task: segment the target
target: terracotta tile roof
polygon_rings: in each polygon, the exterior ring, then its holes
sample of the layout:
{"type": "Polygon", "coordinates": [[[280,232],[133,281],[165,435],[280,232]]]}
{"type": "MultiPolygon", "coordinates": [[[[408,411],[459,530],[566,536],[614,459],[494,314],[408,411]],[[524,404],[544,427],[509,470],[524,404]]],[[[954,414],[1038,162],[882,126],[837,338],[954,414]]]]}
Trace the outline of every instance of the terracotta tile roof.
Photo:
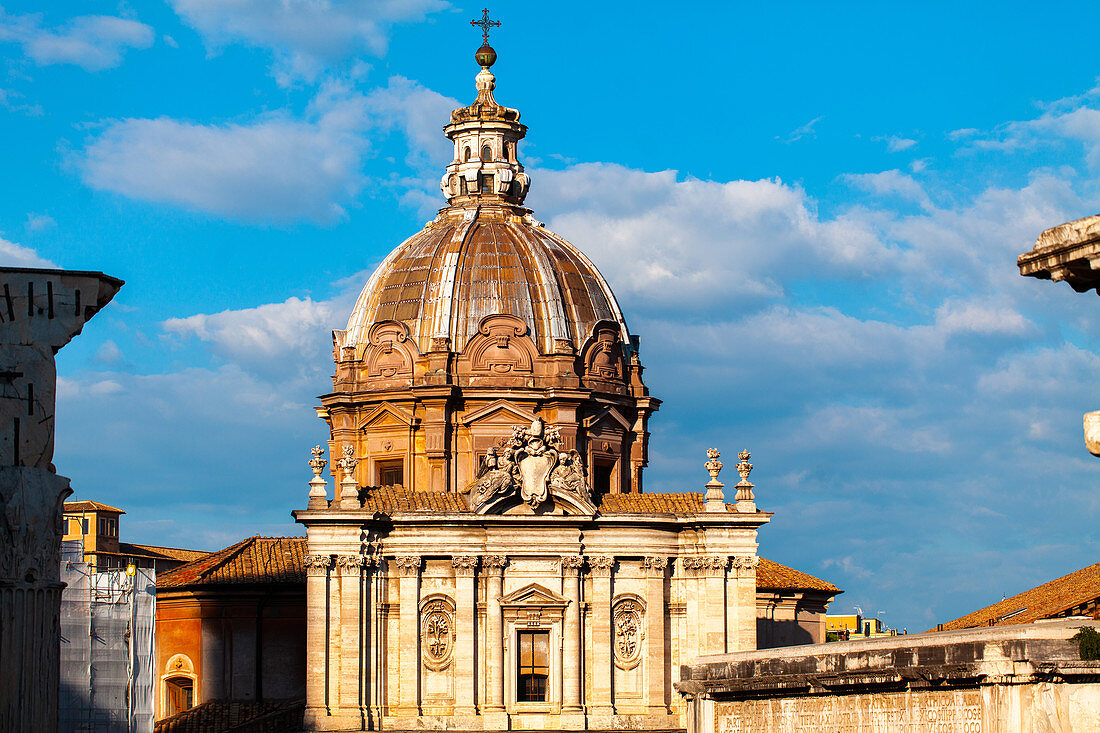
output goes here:
{"type": "Polygon", "coordinates": [[[121,514],[126,513],[124,510],[98,502],[89,500],[79,500],[81,501],[64,502],[63,512],[79,512],[98,511],[113,512],[121,514]]]}
{"type": "Polygon", "coordinates": [[[210,552],[197,550],[119,542],[119,554],[185,562],[191,562],[205,557],[211,554],[210,552]]]}
{"type": "Polygon", "coordinates": [[[273,583],[304,583],[304,557],[307,540],[303,537],[249,537],[231,546],[157,576],[157,588],[181,587],[199,585],[235,585],[273,583]]]}
{"type": "MultiPolygon", "coordinates": [[[[657,513],[688,514],[703,513],[705,505],[704,494],[697,492],[685,492],[681,493],[654,493],[608,494],[601,498],[598,507],[603,514],[633,513],[652,514],[657,513]]],[[[727,503],[727,509],[732,509],[735,505],[727,503]]]]}
{"type": "Polygon", "coordinates": [[[466,496],[449,492],[415,491],[398,486],[367,487],[364,509],[387,514],[395,512],[469,513],[466,496]]]}
{"type": "Polygon", "coordinates": [[[303,723],[304,701],[292,701],[254,702],[213,700],[201,704],[182,712],[156,722],[154,726],[154,733],[282,733],[288,730],[301,730],[303,723]]]}
{"type": "Polygon", "coordinates": [[[983,626],[1028,623],[1042,619],[1073,615],[1095,615],[1100,601],[1100,562],[1006,599],[942,625],[942,630],[953,630],[983,626]]]}
{"type": "MultiPolygon", "coordinates": [[[[293,583],[305,583],[304,558],[306,551],[306,537],[251,537],[199,560],[169,571],[158,576],[158,587],[179,587],[205,584],[293,583]]],[[[836,594],[842,592],[836,585],[762,557],[757,572],[757,588],[772,590],[819,590],[836,594]]]]}
{"type": "Polygon", "coordinates": [[[817,590],[838,594],[844,592],[831,583],[773,561],[760,557],[760,563],[757,569],[757,588],[772,590],[817,590]]]}
{"type": "MultiPolygon", "coordinates": [[[[447,492],[415,491],[398,486],[370,487],[365,489],[364,509],[385,514],[397,512],[408,512],[469,513],[466,495],[447,492]]],[[[598,507],[603,514],[639,513],[644,514],[692,514],[702,512],[704,505],[704,494],[696,492],[673,493],[608,494],[599,499],[598,507]]],[[[732,510],[735,505],[727,503],[727,508],[732,510]]]]}

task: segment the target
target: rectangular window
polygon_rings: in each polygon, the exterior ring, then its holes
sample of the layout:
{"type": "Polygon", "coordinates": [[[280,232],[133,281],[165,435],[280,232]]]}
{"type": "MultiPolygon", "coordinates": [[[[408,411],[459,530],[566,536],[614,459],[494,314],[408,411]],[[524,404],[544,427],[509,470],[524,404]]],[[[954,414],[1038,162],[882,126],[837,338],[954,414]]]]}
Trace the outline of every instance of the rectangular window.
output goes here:
{"type": "Polygon", "coordinates": [[[547,700],[547,694],[549,671],[549,631],[518,631],[518,667],[517,702],[543,702],[547,700]]]}
{"type": "Polygon", "coordinates": [[[377,485],[382,486],[396,486],[403,485],[403,458],[394,460],[376,461],[377,485]]]}
{"type": "MultiPolygon", "coordinates": [[[[612,488],[614,469],[614,463],[597,461],[594,466],[593,486],[594,492],[599,495],[604,495],[612,492],[612,488]]],[[[613,493],[619,493],[617,490],[613,493]]]]}
{"type": "Polygon", "coordinates": [[[82,528],[82,534],[86,535],[89,534],[89,521],[87,517],[81,518],[82,528]]]}

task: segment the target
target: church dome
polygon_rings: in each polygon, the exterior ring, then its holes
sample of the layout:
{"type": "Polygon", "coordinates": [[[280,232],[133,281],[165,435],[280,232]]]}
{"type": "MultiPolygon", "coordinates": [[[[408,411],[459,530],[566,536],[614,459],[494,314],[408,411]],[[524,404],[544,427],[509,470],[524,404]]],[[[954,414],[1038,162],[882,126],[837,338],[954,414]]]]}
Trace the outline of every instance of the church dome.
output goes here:
{"type": "Polygon", "coordinates": [[[444,209],[436,220],[394,250],[376,270],[360,294],[339,346],[349,347],[366,342],[369,328],[376,323],[389,320],[404,322],[421,353],[432,350],[432,338],[448,337],[451,351],[461,352],[485,316],[501,314],[516,316],[525,322],[541,354],[560,352],[560,342],[567,341],[578,350],[601,320],[618,323],[623,343],[630,344],[626,325],[611,289],[590,260],[574,246],[541,225],[528,214],[522,217],[505,207],[492,206],[482,210],[444,209]]]}
{"type": "Polygon", "coordinates": [[[522,319],[541,354],[570,353],[580,349],[602,320],[617,324],[624,350],[631,351],[631,339],[613,292],[592,262],[578,249],[541,225],[522,204],[531,183],[516,155],[516,147],[527,131],[517,110],[501,106],[494,100],[495,78],[488,67],[496,56],[478,53],[482,67],[476,78],[477,98],[473,104],[455,110],[443,132],[454,142],[454,157],[440,183],[448,203],[426,227],[396,248],[374,272],[359,296],[344,332],[336,332],[336,348],[352,348],[368,343],[371,326],[384,321],[402,322],[421,353],[444,349],[461,353],[487,315],[509,315],[522,319]]]}

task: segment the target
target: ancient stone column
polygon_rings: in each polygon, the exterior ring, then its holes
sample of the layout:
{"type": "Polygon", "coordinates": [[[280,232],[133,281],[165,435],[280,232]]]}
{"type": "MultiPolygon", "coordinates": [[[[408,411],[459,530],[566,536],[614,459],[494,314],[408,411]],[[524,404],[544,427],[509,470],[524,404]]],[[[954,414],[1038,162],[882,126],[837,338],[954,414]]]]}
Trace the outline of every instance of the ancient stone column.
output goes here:
{"type": "Polygon", "coordinates": [[[504,641],[501,609],[499,601],[503,594],[503,570],[508,561],[504,555],[488,555],[481,558],[487,574],[486,593],[486,700],[482,710],[485,730],[506,730],[508,721],[504,705],[504,641]]]}
{"type": "Polygon", "coordinates": [[[57,474],[52,463],[55,431],[54,416],[56,381],[55,354],[82,330],[83,325],[113,298],[124,282],[99,273],[0,267],[0,616],[0,730],[57,732],[60,661],[60,552],[63,501],[71,492],[68,479],[57,474]]]}
{"type": "Polygon", "coordinates": [[[647,696],[650,715],[667,715],[669,711],[666,702],[666,679],[667,675],[665,655],[665,612],[667,607],[666,594],[666,570],[669,558],[661,556],[644,557],[642,564],[646,577],[646,634],[647,696]]]}
{"type": "Polygon", "coordinates": [[[561,561],[564,597],[570,601],[565,610],[563,637],[562,680],[562,713],[561,728],[573,730],[583,729],[585,725],[583,710],[583,664],[581,648],[581,570],[584,560],[583,556],[562,556],[561,561]]]}
{"type": "Polygon", "coordinates": [[[705,562],[700,572],[704,575],[705,597],[703,625],[704,630],[702,654],[718,654],[726,652],[726,607],[725,570],[729,563],[729,557],[715,555],[702,558],[705,562]]]}
{"type": "Polygon", "coordinates": [[[361,634],[362,628],[362,575],[364,560],[363,555],[338,555],[335,561],[339,570],[340,598],[340,622],[339,707],[343,725],[352,724],[362,727],[364,722],[363,698],[364,668],[362,653],[364,646],[361,634]]]}
{"type": "MultiPolygon", "coordinates": [[[[612,627],[612,571],[615,561],[614,556],[590,556],[589,561],[592,583],[592,629],[593,657],[590,661],[592,690],[591,695],[590,716],[609,718],[614,712],[612,697],[612,666],[614,653],[612,627]]],[[[599,720],[594,723],[599,727],[610,728],[610,720],[599,720]]]]}
{"type": "Polygon", "coordinates": [[[328,588],[328,571],[334,566],[331,556],[312,554],[305,557],[307,618],[306,631],[306,709],[305,718],[307,727],[317,726],[319,721],[328,715],[328,687],[329,671],[327,663],[327,623],[329,599],[328,588]]]}
{"type": "Polygon", "coordinates": [[[397,556],[395,561],[400,574],[399,588],[400,604],[399,651],[398,655],[400,674],[400,695],[397,716],[401,718],[416,718],[419,714],[419,688],[420,666],[419,633],[419,573],[421,565],[421,556],[397,556]]]}
{"type": "Polygon", "coordinates": [[[475,691],[477,684],[477,676],[474,663],[475,657],[475,576],[478,558],[474,556],[467,555],[452,557],[452,563],[455,569],[456,629],[456,637],[454,653],[455,674],[455,716],[472,717],[478,713],[475,704],[475,691]]]}

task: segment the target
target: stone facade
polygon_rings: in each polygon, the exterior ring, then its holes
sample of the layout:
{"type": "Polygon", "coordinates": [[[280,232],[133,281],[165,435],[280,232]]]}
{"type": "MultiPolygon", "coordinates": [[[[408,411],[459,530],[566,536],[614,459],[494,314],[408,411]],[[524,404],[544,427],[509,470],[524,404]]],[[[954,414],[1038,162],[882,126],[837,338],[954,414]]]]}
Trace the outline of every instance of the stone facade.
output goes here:
{"type": "Polygon", "coordinates": [[[96,272],[14,268],[0,268],[0,497],[0,679],[0,730],[57,731],[58,705],[61,582],[59,577],[62,506],[70,491],[68,478],[57,475],[53,465],[56,374],[54,355],[82,330],[83,325],[114,297],[123,282],[96,272]]]}
{"type": "Polygon", "coordinates": [[[340,508],[297,512],[310,531],[307,565],[307,724],[321,730],[428,727],[501,730],[510,729],[657,728],[680,727],[683,704],[672,695],[671,670],[701,654],[756,647],[756,530],[768,514],[735,515],[478,515],[456,512],[394,512],[388,515],[340,508]],[[525,701],[518,688],[520,635],[531,631],[546,633],[548,656],[543,699],[525,701]]]}
{"type": "Polygon", "coordinates": [[[688,733],[770,733],[774,731],[812,730],[827,733],[1067,733],[1100,730],[1100,661],[1082,661],[1074,636],[1081,626],[1100,627],[1096,621],[1065,620],[1024,625],[892,637],[708,657],[682,669],[677,689],[689,700],[688,733]]]}

